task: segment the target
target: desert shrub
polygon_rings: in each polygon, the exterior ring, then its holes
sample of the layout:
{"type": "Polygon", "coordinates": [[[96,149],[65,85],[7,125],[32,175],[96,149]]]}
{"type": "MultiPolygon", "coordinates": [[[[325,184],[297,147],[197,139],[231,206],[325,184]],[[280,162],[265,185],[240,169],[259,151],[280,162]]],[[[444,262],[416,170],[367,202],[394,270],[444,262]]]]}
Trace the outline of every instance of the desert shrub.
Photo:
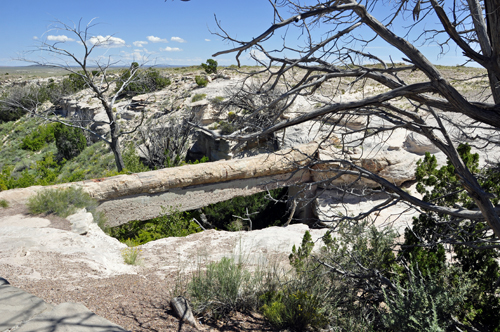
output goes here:
{"type": "Polygon", "coordinates": [[[59,155],[67,160],[69,160],[79,155],[87,146],[87,142],[85,136],[80,128],[72,127],[57,123],[54,128],[54,134],[57,148],[59,155]]]}
{"type": "Polygon", "coordinates": [[[20,172],[15,173],[13,165],[8,165],[3,167],[0,173],[0,187],[2,190],[18,188],[23,188],[35,185],[47,185],[55,183],[60,170],[60,165],[55,160],[53,154],[49,151],[42,160],[39,160],[34,163],[20,172]]]}
{"type": "Polygon", "coordinates": [[[126,248],[121,251],[122,257],[123,258],[125,263],[129,265],[139,265],[141,261],[140,258],[141,249],[137,248],[138,243],[132,240],[129,239],[125,241],[125,244],[127,244],[128,248],[126,248]]]}
{"type": "Polygon", "coordinates": [[[194,102],[196,102],[202,100],[206,98],[206,94],[196,94],[192,97],[191,101],[194,102]]]}
{"type": "Polygon", "coordinates": [[[223,102],[224,101],[224,97],[220,96],[217,96],[213,98],[212,101],[215,104],[219,104],[223,102]]]}
{"type": "MultiPolygon", "coordinates": [[[[161,76],[160,72],[156,69],[152,68],[148,68],[147,70],[140,70],[136,73],[136,77],[125,87],[122,93],[140,94],[152,92],[160,90],[171,84],[171,82],[169,78],[161,76]]],[[[117,82],[115,92],[118,92],[122,87],[125,82],[130,78],[131,74],[131,69],[126,70],[121,74],[120,78],[117,82]]],[[[132,63],[132,67],[138,67],[138,63],[132,63]]]]}
{"type": "Polygon", "coordinates": [[[381,319],[382,324],[391,331],[413,332],[422,331],[447,331],[450,326],[454,323],[453,317],[458,313],[463,302],[465,301],[467,292],[471,290],[471,283],[467,280],[460,279],[454,280],[452,269],[445,269],[442,274],[425,277],[415,265],[409,272],[411,276],[411,281],[403,285],[396,281],[394,291],[384,291],[384,302],[387,308],[386,310],[382,310],[381,319]]]}
{"type": "Polygon", "coordinates": [[[212,74],[212,73],[216,74],[217,72],[217,68],[218,64],[217,61],[216,61],[212,59],[208,59],[206,62],[201,64],[202,68],[204,69],[207,74],[212,74]]]}
{"type": "Polygon", "coordinates": [[[97,201],[90,197],[90,195],[84,192],[82,188],[70,187],[63,189],[45,189],[37,192],[37,194],[29,198],[27,206],[31,214],[55,214],[62,217],[66,217],[74,213],[78,209],[85,208],[95,216],[96,215],[97,201]]]}
{"type": "Polygon", "coordinates": [[[201,76],[197,76],[199,75],[195,76],[195,80],[196,84],[200,87],[206,87],[208,84],[208,80],[205,78],[201,76]]]}
{"type": "Polygon", "coordinates": [[[319,297],[304,290],[298,290],[289,285],[282,290],[275,292],[268,292],[260,297],[265,303],[260,309],[263,314],[268,320],[273,325],[280,328],[287,328],[296,331],[305,331],[309,326],[315,329],[325,327],[328,321],[325,316],[321,313],[322,305],[321,301],[319,297]]]}
{"type": "Polygon", "coordinates": [[[249,305],[253,300],[248,301],[247,297],[254,297],[255,295],[250,291],[249,287],[251,283],[251,274],[243,268],[243,265],[229,258],[223,258],[218,262],[210,263],[205,270],[199,269],[194,274],[188,286],[188,292],[193,308],[194,314],[201,314],[211,318],[216,318],[223,317],[233,311],[249,309],[249,305]]]}
{"type": "Polygon", "coordinates": [[[221,134],[226,135],[228,135],[232,133],[237,130],[237,127],[233,124],[229,122],[224,121],[220,121],[218,127],[218,128],[221,132],[221,134]]]}
{"type": "Polygon", "coordinates": [[[193,212],[182,212],[177,209],[179,208],[168,207],[170,208],[162,208],[163,212],[161,216],[145,221],[132,221],[126,224],[113,228],[109,231],[110,235],[123,242],[132,241],[137,244],[142,244],[159,239],[169,237],[181,237],[202,231],[197,223],[193,221],[193,212]]]}
{"type": "Polygon", "coordinates": [[[54,134],[55,124],[50,124],[44,125],[39,126],[25,137],[22,141],[21,146],[22,149],[32,151],[40,151],[48,143],[52,142],[55,138],[54,134]]]}
{"type": "Polygon", "coordinates": [[[125,150],[123,154],[123,159],[125,166],[126,173],[127,172],[138,173],[142,172],[149,171],[149,167],[148,167],[142,163],[138,154],[137,153],[135,148],[133,144],[129,144],[125,150]]]}
{"type": "MultiPolygon", "coordinates": [[[[237,230],[236,228],[231,229],[231,225],[234,225],[234,221],[240,219],[233,216],[239,216],[243,218],[247,218],[246,213],[248,212],[252,221],[252,229],[260,229],[271,226],[280,225],[286,221],[286,204],[283,202],[276,202],[267,198],[268,192],[263,192],[252,195],[240,197],[234,197],[233,199],[213,204],[203,208],[202,210],[210,223],[219,229],[230,230],[237,230]]],[[[287,188],[282,188],[269,191],[270,196],[278,200],[283,200],[287,192],[287,188]]],[[[244,221],[245,228],[249,227],[248,221],[244,221]]]]}

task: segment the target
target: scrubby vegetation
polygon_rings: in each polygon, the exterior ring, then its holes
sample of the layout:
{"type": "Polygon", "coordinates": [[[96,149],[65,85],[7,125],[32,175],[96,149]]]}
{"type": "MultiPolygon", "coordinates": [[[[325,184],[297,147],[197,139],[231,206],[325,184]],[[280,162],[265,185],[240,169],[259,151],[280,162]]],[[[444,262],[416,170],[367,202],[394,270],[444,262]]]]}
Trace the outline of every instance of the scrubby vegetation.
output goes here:
{"type": "Polygon", "coordinates": [[[201,231],[201,227],[192,218],[197,215],[195,212],[180,212],[176,207],[163,208],[163,215],[146,221],[133,221],[117,227],[112,228],[109,232],[110,235],[125,243],[130,242],[138,245],[166,237],[177,237],[186,236],[201,231]]]}
{"type": "Polygon", "coordinates": [[[45,189],[40,191],[35,195],[28,199],[27,206],[31,214],[54,214],[62,217],[66,217],[76,212],[77,209],[85,208],[88,212],[92,213],[95,222],[102,228],[104,228],[105,220],[104,214],[96,211],[98,205],[97,201],[84,192],[82,188],[69,187],[62,189],[45,189]]]}
{"type": "MultiPolygon", "coordinates": [[[[149,68],[145,70],[139,70],[136,74],[136,78],[132,80],[132,82],[126,86],[122,93],[125,94],[143,94],[152,92],[160,90],[166,87],[172,83],[169,78],[162,76],[160,72],[156,69],[152,68],[149,68]]],[[[137,69],[140,65],[136,62],[132,63],[130,68],[122,72],[119,80],[116,85],[115,91],[118,92],[122,87],[125,82],[130,79],[132,69],[137,69]]]]}
{"type": "MultiPolygon", "coordinates": [[[[450,227],[448,217],[426,212],[414,219],[412,230],[406,229],[404,243],[398,241],[398,234],[388,229],[373,227],[369,221],[354,223],[346,221],[338,225],[335,233],[327,233],[323,238],[324,245],[313,253],[315,245],[309,233],[305,234],[300,248],[293,247],[289,259],[293,270],[279,275],[275,267],[267,267],[266,278],[262,278],[261,270],[251,273],[243,262],[226,259],[211,264],[204,270],[198,271],[189,282],[187,290],[195,311],[209,319],[221,317],[231,310],[258,310],[277,328],[298,331],[324,329],[339,331],[447,331],[455,330],[498,331],[500,327],[497,311],[500,306],[498,247],[488,241],[494,237],[482,221],[463,220],[450,227]],[[446,247],[442,243],[452,243],[446,247]]],[[[458,204],[471,208],[473,203],[469,196],[457,190],[459,180],[450,164],[438,169],[435,158],[428,154],[417,166],[417,188],[424,196],[424,200],[445,200],[450,206],[458,204]]],[[[497,169],[479,169],[478,156],[470,153],[470,147],[462,144],[458,150],[462,158],[471,170],[480,174],[481,185],[494,192],[500,190],[497,169]]]]}
{"type": "MultiPolygon", "coordinates": [[[[286,220],[286,208],[285,203],[267,199],[268,192],[264,192],[245,197],[236,197],[230,200],[214,204],[198,210],[181,212],[175,207],[164,208],[161,216],[145,221],[133,221],[111,229],[109,234],[123,242],[131,241],[137,244],[142,244],[165,237],[180,237],[202,231],[201,226],[194,220],[201,221],[201,213],[206,217],[208,226],[221,230],[236,231],[252,229],[258,229],[281,224],[286,220]]],[[[286,188],[271,191],[270,195],[277,200],[283,200],[286,193],[286,188]]]]}
{"type": "Polygon", "coordinates": [[[191,101],[194,102],[196,102],[202,100],[206,98],[206,94],[196,94],[192,97],[191,101]]]}
{"type": "Polygon", "coordinates": [[[217,61],[216,61],[212,59],[208,59],[206,62],[201,64],[202,68],[204,69],[207,74],[212,74],[212,73],[216,74],[217,72],[217,68],[218,64],[217,61]]]}
{"type": "Polygon", "coordinates": [[[205,78],[201,76],[197,76],[199,75],[195,76],[195,81],[199,88],[200,87],[206,87],[208,84],[208,80],[205,78]]]}

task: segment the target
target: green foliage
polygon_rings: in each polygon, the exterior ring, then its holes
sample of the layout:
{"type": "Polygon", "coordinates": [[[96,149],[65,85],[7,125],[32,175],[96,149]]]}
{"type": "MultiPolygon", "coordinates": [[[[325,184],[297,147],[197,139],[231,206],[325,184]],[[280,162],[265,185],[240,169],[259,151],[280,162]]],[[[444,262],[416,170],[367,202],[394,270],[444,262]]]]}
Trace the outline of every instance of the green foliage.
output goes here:
{"type": "MultiPolygon", "coordinates": [[[[282,202],[278,203],[266,198],[268,192],[262,192],[253,195],[241,197],[236,197],[230,200],[210,205],[202,209],[207,218],[210,223],[219,229],[228,230],[232,222],[239,219],[233,216],[238,216],[243,218],[247,218],[246,214],[248,209],[252,222],[252,229],[260,229],[271,226],[280,225],[286,221],[286,204],[282,202]]],[[[270,190],[270,195],[277,200],[283,199],[286,194],[287,188],[270,190]]],[[[247,222],[245,220],[246,226],[249,226],[247,222]]]]}
{"type": "Polygon", "coordinates": [[[406,282],[404,288],[397,280],[395,284],[396,289],[391,292],[384,291],[385,303],[388,309],[381,312],[381,321],[383,325],[391,331],[413,332],[428,331],[445,332],[453,323],[452,317],[456,315],[466,298],[466,294],[471,290],[471,285],[469,281],[454,278],[456,272],[451,269],[444,269],[442,274],[437,274],[432,276],[428,273],[429,277],[424,277],[415,265],[411,271],[410,269],[411,282],[406,282]]]}
{"type": "Polygon", "coordinates": [[[222,103],[224,101],[224,97],[220,96],[217,96],[213,98],[212,101],[213,103],[218,104],[222,103]]]}
{"type": "Polygon", "coordinates": [[[159,239],[169,237],[181,237],[202,231],[197,223],[193,221],[193,212],[181,212],[176,208],[170,207],[167,209],[162,207],[162,215],[156,218],[146,221],[132,221],[126,224],[113,228],[109,231],[110,235],[116,238],[122,242],[130,241],[130,240],[137,244],[142,244],[159,239]]]}
{"type": "Polygon", "coordinates": [[[290,263],[296,270],[300,271],[304,270],[305,261],[310,255],[313,249],[314,245],[312,238],[309,232],[310,231],[306,231],[303,238],[301,246],[297,250],[294,244],[292,248],[292,252],[289,256],[290,263]]]}
{"type": "Polygon", "coordinates": [[[60,169],[60,165],[55,161],[52,153],[47,153],[43,160],[37,161],[28,168],[26,168],[21,172],[14,175],[12,166],[4,166],[0,174],[0,189],[4,190],[18,188],[23,188],[35,185],[45,185],[54,184],[59,173],[60,169]]]}
{"type": "MultiPolygon", "coordinates": [[[[138,70],[136,73],[136,77],[131,80],[128,84],[123,90],[122,93],[126,93],[139,94],[148,93],[161,90],[171,84],[170,79],[162,76],[158,70],[153,68],[149,68],[145,70],[138,70]]],[[[131,68],[123,72],[120,77],[116,85],[115,92],[118,92],[122,87],[125,82],[130,79],[131,73],[131,68]]],[[[139,66],[135,61],[131,66],[135,69],[139,66]]]]}
{"type": "Polygon", "coordinates": [[[69,187],[65,189],[46,189],[38,191],[36,195],[29,198],[27,206],[31,214],[54,214],[62,217],[66,217],[74,213],[78,209],[85,208],[90,212],[95,212],[97,205],[97,201],[91,198],[88,194],[84,192],[82,188],[69,187]]]}
{"type": "Polygon", "coordinates": [[[22,141],[21,148],[25,150],[34,151],[40,151],[48,143],[54,141],[54,130],[55,124],[50,124],[46,125],[41,125],[26,136],[22,141]]]}
{"type": "Polygon", "coordinates": [[[224,121],[220,121],[218,127],[218,128],[221,132],[221,134],[226,135],[228,135],[236,131],[237,127],[231,123],[229,122],[224,121]]]}
{"type": "Polygon", "coordinates": [[[149,168],[140,161],[140,158],[136,151],[136,150],[133,144],[129,144],[125,150],[122,157],[125,165],[125,168],[126,172],[138,173],[142,172],[149,171],[149,168]]]}
{"type": "Polygon", "coordinates": [[[264,316],[268,319],[270,323],[280,328],[287,328],[296,331],[305,331],[309,326],[315,329],[325,327],[328,321],[325,316],[321,312],[322,303],[319,297],[302,290],[296,290],[286,286],[284,290],[274,293],[267,293],[263,298],[266,302],[260,309],[264,316]]]}
{"type": "Polygon", "coordinates": [[[202,314],[215,319],[222,317],[233,311],[249,309],[247,296],[251,296],[249,289],[251,274],[244,269],[242,265],[229,258],[223,258],[218,262],[210,263],[205,271],[199,270],[195,272],[190,283],[188,285],[188,293],[190,297],[194,314],[202,314]]]}
{"type": "Polygon", "coordinates": [[[205,62],[207,63],[202,63],[201,65],[207,74],[212,74],[212,73],[216,74],[217,72],[217,68],[218,64],[217,61],[216,61],[212,59],[209,59],[205,62]]]}
{"type": "Polygon", "coordinates": [[[86,80],[84,77],[85,73],[82,71],[77,72],[79,73],[72,73],[68,75],[68,78],[64,79],[62,83],[64,88],[69,90],[73,92],[74,93],[84,89],[87,85],[86,80]]]}
{"type": "Polygon", "coordinates": [[[197,94],[193,96],[191,100],[192,102],[196,102],[202,100],[206,98],[206,94],[197,94]]]}
{"type": "MultiPolygon", "coordinates": [[[[498,262],[500,254],[498,249],[478,249],[458,244],[452,244],[454,258],[451,265],[456,267],[457,278],[466,275],[468,280],[472,285],[467,294],[467,298],[457,316],[468,324],[492,330],[500,329],[500,318],[497,313],[500,303],[500,288],[497,281],[500,277],[500,266],[498,262]]],[[[434,278],[443,273],[446,258],[444,247],[438,242],[447,241],[451,237],[456,237],[458,242],[476,242],[480,240],[486,240],[492,236],[483,231],[488,227],[484,222],[465,220],[460,221],[453,229],[448,226],[446,222],[450,220],[449,216],[428,212],[414,218],[412,230],[405,230],[405,251],[401,254],[410,264],[418,266],[425,277],[434,278]]],[[[464,190],[450,162],[446,165],[438,169],[435,157],[427,153],[423,160],[418,162],[416,172],[417,190],[424,195],[423,200],[450,207],[458,205],[463,206],[468,209],[476,208],[474,202],[464,190]]],[[[480,185],[486,191],[494,194],[493,204],[497,204],[500,191],[500,173],[495,169],[480,170],[479,165],[479,155],[471,153],[469,145],[463,144],[456,149],[467,166],[476,176],[480,185]]],[[[480,248],[485,243],[478,243],[474,245],[480,248]]]]}
{"type": "Polygon", "coordinates": [[[140,249],[134,247],[130,247],[122,250],[121,253],[125,263],[129,265],[138,265],[140,262],[139,255],[140,257],[140,249]]]}
{"type": "Polygon", "coordinates": [[[0,207],[3,208],[7,208],[9,207],[9,203],[4,199],[1,199],[0,202],[0,207]]]}
{"type": "Polygon", "coordinates": [[[56,142],[56,145],[59,155],[67,160],[69,160],[79,155],[87,146],[87,142],[85,136],[80,128],[72,127],[57,123],[54,129],[54,134],[56,142]]]}
{"type": "Polygon", "coordinates": [[[201,76],[197,76],[199,75],[195,76],[195,80],[196,84],[200,87],[206,87],[208,84],[208,80],[205,78],[201,76]]]}

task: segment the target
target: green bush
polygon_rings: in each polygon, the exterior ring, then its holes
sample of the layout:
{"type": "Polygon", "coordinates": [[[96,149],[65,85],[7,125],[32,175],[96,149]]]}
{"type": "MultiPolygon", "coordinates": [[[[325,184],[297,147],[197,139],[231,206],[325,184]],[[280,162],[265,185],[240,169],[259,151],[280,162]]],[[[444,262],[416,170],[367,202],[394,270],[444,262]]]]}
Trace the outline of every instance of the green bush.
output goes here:
{"type": "Polygon", "coordinates": [[[381,317],[382,324],[391,331],[411,332],[428,331],[446,331],[454,322],[452,317],[456,316],[465,300],[468,292],[471,290],[471,283],[467,280],[455,280],[451,269],[445,269],[443,274],[431,276],[425,278],[418,268],[414,267],[409,272],[411,276],[411,281],[402,286],[399,282],[395,282],[396,290],[389,292],[384,291],[384,297],[387,310],[382,310],[381,317]]]}
{"type": "Polygon", "coordinates": [[[237,127],[231,123],[229,122],[224,121],[220,121],[218,127],[223,135],[228,135],[236,131],[237,127]]]}
{"type": "Polygon", "coordinates": [[[205,78],[201,76],[195,76],[195,80],[196,84],[200,87],[206,87],[208,84],[208,80],[205,78]]]}
{"type": "Polygon", "coordinates": [[[80,128],[66,126],[60,123],[57,123],[54,128],[54,134],[57,148],[59,155],[67,160],[69,160],[79,155],[87,146],[87,142],[85,136],[80,128]]]}
{"type": "Polygon", "coordinates": [[[255,296],[249,291],[251,276],[249,272],[243,269],[242,265],[229,258],[223,258],[218,262],[210,263],[204,271],[200,269],[194,273],[191,281],[188,285],[188,292],[193,308],[194,314],[201,314],[215,319],[226,316],[229,312],[240,310],[251,309],[252,300],[248,301],[247,297],[255,296]]]}
{"type": "MultiPolygon", "coordinates": [[[[476,221],[464,220],[454,223],[452,228],[447,223],[451,217],[430,212],[420,214],[419,218],[414,218],[412,228],[405,230],[405,241],[403,245],[404,251],[399,255],[412,265],[418,266],[425,278],[437,279],[446,269],[446,252],[444,246],[439,242],[452,240],[453,258],[451,266],[455,268],[456,278],[466,278],[472,285],[460,310],[457,314],[458,318],[470,325],[483,327],[491,330],[500,329],[500,317],[495,308],[500,308],[500,284],[496,281],[500,279],[499,250],[492,248],[480,248],[488,245],[487,240],[491,239],[492,235],[488,235],[485,231],[488,227],[484,221],[476,221]],[[474,249],[459,242],[466,242],[477,243],[474,249]]],[[[456,176],[454,168],[450,163],[438,169],[436,158],[427,153],[424,159],[418,162],[416,171],[417,189],[423,196],[423,201],[429,201],[442,206],[454,207],[458,205],[468,209],[473,209],[477,208],[473,200],[462,188],[461,180],[456,176]]],[[[463,161],[471,171],[477,175],[478,182],[485,191],[493,193],[492,204],[497,205],[500,192],[500,172],[496,169],[479,169],[479,155],[471,153],[471,147],[462,143],[457,149],[463,161]]]]}
{"type": "Polygon", "coordinates": [[[84,208],[93,215],[95,222],[103,229],[106,220],[104,214],[96,211],[98,205],[97,201],[84,192],[82,188],[69,187],[65,189],[45,189],[40,191],[34,196],[30,197],[27,203],[28,210],[32,214],[54,214],[62,217],[66,217],[76,212],[77,209],[84,208]]]}
{"type": "Polygon", "coordinates": [[[22,149],[32,151],[40,151],[46,144],[51,142],[55,140],[54,132],[55,124],[50,124],[44,125],[39,126],[24,138],[23,138],[21,146],[22,149]]]}
{"type": "MultiPolygon", "coordinates": [[[[127,93],[140,94],[152,92],[160,90],[171,84],[170,78],[163,77],[157,69],[149,68],[146,70],[140,70],[136,73],[136,77],[125,87],[122,93],[127,93]]],[[[131,74],[131,70],[127,69],[121,74],[120,78],[117,82],[115,92],[118,92],[122,87],[125,82],[130,78],[131,74]]],[[[138,63],[134,62],[131,67],[138,67],[138,63]]]]}
{"type": "Polygon", "coordinates": [[[196,102],[202,100],[206,98],[206,94],[196,94],[196,95],[192,97],[191,101],[194,102],[196,102]]]}
{"type": "Polygon", "coordinates": [[[0,202],[0,207],[3,208],[7,208],[9,207],[9,203],[4,199],[1,199],[0,202]]]}
{"type": "Polygon", "coordinates": [[[139,155],[137,153],[135,148],[133,144],[129,144],[125,150],[123,154],[123,159],[125,166],[125,171],[127,172],[138,173],[142,172],[149,171],[149,168],[141,162],[139,155]]]}
{"type": "Polygon", "coordinates": [[[208,59],[206,62],[206,63],[207,64],[203,63],[201,65],[207,74],[215,73],[216,75],[217,71],[218,62],[212,59],[208,59]]]}
{"type": "Polygon", "coordinates": [[[322,308],[322,303],[318,296],[309,293],[303,290],[296,290],[289,286],[282,291],[265,293],[262,297],[265,303],[260,309],[264,316],[268,319],[270,323],[280,328],[288,328],[294,331],[305,331],[309,326],[315,329],[325,327],[328,322],[325,316],[320,312],[322,308]]]}

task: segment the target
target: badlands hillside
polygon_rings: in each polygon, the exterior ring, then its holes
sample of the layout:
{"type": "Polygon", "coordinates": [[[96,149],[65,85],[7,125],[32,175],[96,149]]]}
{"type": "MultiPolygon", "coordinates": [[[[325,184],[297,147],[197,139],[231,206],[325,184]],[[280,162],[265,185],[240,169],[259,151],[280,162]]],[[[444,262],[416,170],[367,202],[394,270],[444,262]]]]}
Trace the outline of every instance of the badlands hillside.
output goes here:
{"type": "MultiPolygon", "coordinates": [[[[71,120],[106,138],[111,128],[102,106],[88,88],[60,98],[55,104],[47,100],[39,109],[55,111],[47,119],[26,115],[16,120],[0,123],[0,190],[0,255],[0,277],[54,305],[66,302],[82,303],[93,312],[130,331],[151,331],[192,330],[192,326],[180,324],[169,304],[171,297],[186,295],[192,275],[212,262],[220,262],[226,256],[253,273],[263,270],[280,276],[277,289],[284,287],[293,269],[288,258],[294,246],[299,249],[306,231],[310,232],[318,256],[324,243],[321,239],[335,223],[339,216],[356,216],[387,200],[387,195],[377,191],[377,185],[369,181],[360,181],[350,195],[337,191],[334,187],[353,180],[345,177],[327,183],[321,179],[336,175],[318,170],[314,188],[307,198],[312,213],[306,219],[290,216],[296,205],[291,188],[281,199],[289,199],[276,226],[252,230],[251,215],[241,216],[229,227],[203,230],[184,237],[169,237],[134,246],[120,242],[90,220],[84,231],[77,230],[73,216],[65,218],[51,214],[32,215],[26,205],[29,195],[33,196],[44,188],[14,189],[25,187],[54,185],[68,182],[83,183],[87,181],[100,182],[103,177],[119,176],[124,179],[131,174],[148,171],[153,182],[156,173],[152,170],[173,166],[179,167],[179,174],[193,163],[237,160],[327,141],[316,154],[319,160],[346,158],[416,195],[415,174],[417,163],[427,151],[436,156],[438,165],[446,165],[446,156],[429,143],[403,128],[357,141],[368,121],[360,116],[338,119],[333,116],[311,121],[277,132],[274,136],[242,144],[210,135],[230,134],[238,130],[238,113],[228,102],[244,83],[244,74],[232,68],[221,69],[217,74],[206,74],[200,67],[157,69],[161,76],[169,79],[169,84],[160,90],[144,94],[131,94],[119,97],[113,108],[122,131],[131,133],[123,136],[121,143],[126,169],[120,176],[116,170],[115,160],[107,144],[85,132],[85,147],[69,160],[62,160],[56,140],[40,136],[50,125],[49,119],[71,120]],[[124,260],[129,253],[137,253],[137,265],[126,264],[124,260]],[[361,194],[366,188],[376,189],[368,195],[361,194]]],[[[196,318],[201,322],[200,329],[215,331],[274,330],[260,310],[234,310],[219,317],[210,311],[196,318]]],[[[394,238],[403,239],[404,230],[420,212],[400,202],[387,209],[370,214],[367,219],[379,228],[395,230],[394,238]]],[[[0,93],[11,89],[62,82],[65,76],[40,75],[33,77],[11,73],[1,79],[0,93]]],[[[327,102],[323,96],[333,86],[324,86],[321,94],[297,97],[280,119],[294,118],[327,102]]],[[[335,98],[344,101],[353,101],[380,91],[373,87],[347,81],[340,83],[343,93],[335,98]]],[[[498,163],[499,149],[487,147],[472,150],[479,155],[480,166],[498,163]]],[[[443,69],[449,79],[460,80],[482,74],[474,68],[443,69]]],[[[474,98],[479,87],[465,83],[460,89],[464,95],[474,98]]],[[[118,225],[116,215],[107,214],[104,226],[118,225]]],[[[417,82],[423,78],[416,71],[406,78],[407,82],[417,82]]],[[[384,128],[383,120],[373,120],[371,127],[384,128]]],[[[79,211],[80,218],[95,218],[89,213],[79,211]]],[[[449,114],[451,120],[460,121],[459,115],[449,114]]],[[[242,72],[259,71],[254,67],[247,67],[242,72]]],[[[267,78],[263,75],[253,79],[262,81],[267,78]]],[[[459,145],[461,137],[457,135],[454,143],[459,145]]],[[[242,177],[251,171],[241,169],[242,177]]],[[[266,99],[254,99],[256,105],[266,99]]],[[[240,297],[241,287],[235,294],[240,297]]]]}

